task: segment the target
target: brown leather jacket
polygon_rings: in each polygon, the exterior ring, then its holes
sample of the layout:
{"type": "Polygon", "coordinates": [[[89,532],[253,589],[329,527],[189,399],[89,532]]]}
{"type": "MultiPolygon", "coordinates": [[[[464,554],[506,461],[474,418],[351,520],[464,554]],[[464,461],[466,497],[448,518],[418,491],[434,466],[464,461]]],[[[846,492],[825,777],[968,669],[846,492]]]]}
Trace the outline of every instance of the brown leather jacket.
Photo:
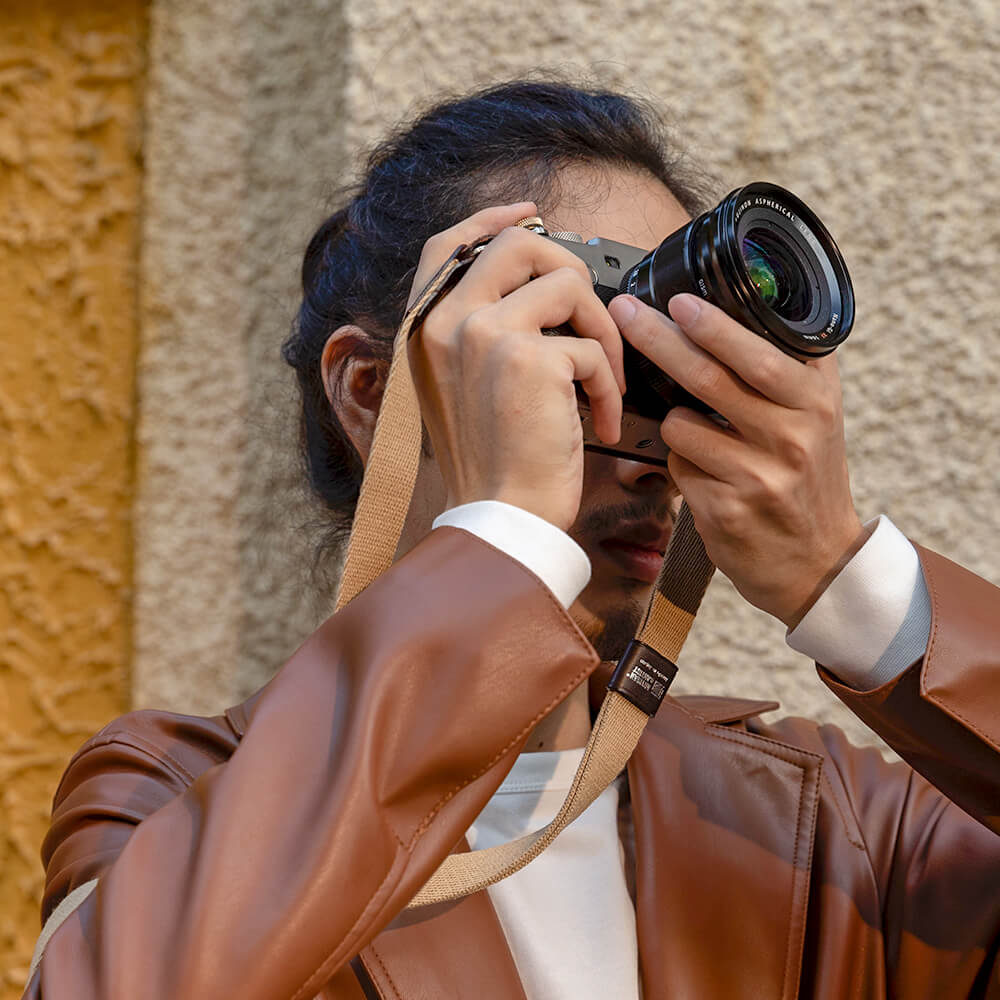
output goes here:
{"type": "MultiPolygon", "coordinates": [[[[269,684],[246,703],[212,720],[140,711],[113,722],[75,755],[56,794],[52,826],[42,849],[47,873],[45,914],[71,889],[99,875],[98,887],[55,933],[25,993],[31,1000],[159,1000],[360,998],[516,1000],[524,994],[495,913],[485,892],[451,905],[399,915],[405,903],[462,836],[497,787],[536,722],[598,667],[597,656],[553,596],[521,565],[462,530],[439,529],[309,639],[269,684]]],[[[838,730],[794,718],[765,724],[755,716],[774,704],[723,699],[669,699],[648,728],[628,768],[631,806],[623,809],[622,835],[635,892],[642,983],[648,998],[1000,998],[1000,591],[937,555],[920,550],[934,612],[928,655],[895,681],[863,695],[823,679],[915,768],[850,746],[838,730]]]]}

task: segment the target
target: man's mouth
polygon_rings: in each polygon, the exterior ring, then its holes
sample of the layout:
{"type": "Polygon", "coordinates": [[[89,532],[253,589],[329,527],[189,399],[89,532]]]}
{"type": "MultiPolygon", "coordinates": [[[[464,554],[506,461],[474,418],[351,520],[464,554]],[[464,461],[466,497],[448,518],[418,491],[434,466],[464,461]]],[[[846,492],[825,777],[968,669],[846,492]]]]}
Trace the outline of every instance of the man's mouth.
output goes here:
{"type": "Polygon", "coordinates": [[[621,526],[614,536],[600,541],[600,549],[624,571],[624,575],[648,583],[655,582],[661,566],[664,553],[669,540],[672,526],[649,522],[643,522],[638,524],[621,526]]]}

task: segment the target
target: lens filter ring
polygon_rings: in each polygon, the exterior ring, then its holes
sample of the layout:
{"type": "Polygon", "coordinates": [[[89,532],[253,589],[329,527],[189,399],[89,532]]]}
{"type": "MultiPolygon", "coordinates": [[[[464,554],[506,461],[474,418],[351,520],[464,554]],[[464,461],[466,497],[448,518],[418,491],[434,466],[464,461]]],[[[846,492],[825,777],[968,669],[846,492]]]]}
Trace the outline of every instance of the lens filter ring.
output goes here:
{"type": "Polygon", "coordinates": [[[814,213],[792,193],[773,184],[755,183],[732,192],[704,220],[697,254],[712,298],[729,313],[791,353],[802,358],[822,356],[830,352],[847,337],[853,324],[854,306],[853,291],[845,263],[833,239],[814,213]]]}

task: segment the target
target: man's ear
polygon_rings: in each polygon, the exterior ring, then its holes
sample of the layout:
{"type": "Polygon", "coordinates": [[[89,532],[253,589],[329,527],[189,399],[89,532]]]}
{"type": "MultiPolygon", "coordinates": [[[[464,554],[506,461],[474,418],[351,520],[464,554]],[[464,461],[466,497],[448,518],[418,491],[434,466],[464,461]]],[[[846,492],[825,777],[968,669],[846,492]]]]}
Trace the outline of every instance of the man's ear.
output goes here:
{"type": "Polygon", "coordinates": [[[363,462],[367,464],[377,416],[381,403],[387,366],[374,355],[368,335],[357,325],[344,325],[331,333],[325,344],[321,358],[322,381],[328,401],[363,462]]]}

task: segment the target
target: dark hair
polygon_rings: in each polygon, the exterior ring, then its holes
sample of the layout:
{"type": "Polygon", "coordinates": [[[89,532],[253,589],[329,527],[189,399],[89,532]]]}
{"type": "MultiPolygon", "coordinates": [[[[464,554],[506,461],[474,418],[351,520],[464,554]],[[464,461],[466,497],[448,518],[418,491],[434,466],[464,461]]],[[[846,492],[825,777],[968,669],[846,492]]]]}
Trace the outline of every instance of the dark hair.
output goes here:
{"type": "Polygon", "coordinates": [[[311,486],[331,513],[328,544],[335,546],[349,533],[363,472],[362,464],[327,399],[322,381],[321,356],[328,335],[343,324],[358,324],[371,338],[357,347],[387,365],[422,246],[434,234],[453,225],[487,204],[532,199],[543,212],[560,168],[576,163],[643,170],[664,183],[685,209],[695,214],[703,206],[705,179],[673,146],[662,117],[646,102],[616,93],[578,88],[561,82],[520,80],[440,103],[397,129],[370,153],[361,182],[345,193],[347,203],[323,222],[308,244],[302,267],[302,302],[291,334],[283,346],[283,358],[296,369],[302,396],[301,444],[311,486]]]}

